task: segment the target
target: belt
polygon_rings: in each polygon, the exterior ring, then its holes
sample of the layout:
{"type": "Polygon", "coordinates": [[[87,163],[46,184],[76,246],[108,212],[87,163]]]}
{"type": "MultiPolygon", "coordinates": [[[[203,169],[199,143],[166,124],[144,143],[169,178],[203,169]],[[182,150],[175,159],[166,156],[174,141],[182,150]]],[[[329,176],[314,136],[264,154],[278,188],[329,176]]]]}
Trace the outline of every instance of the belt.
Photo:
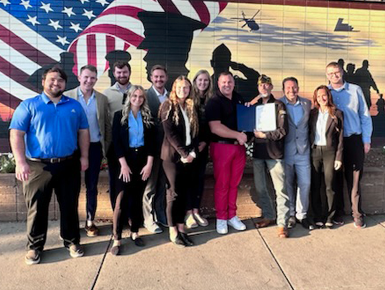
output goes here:
{"type": "Polygon", "coordinates": [[[235,145],[239,145],[239,142],[238,141],[222,140],[218,140],[217,143],[222,144],[228,144],[235,145]]]}
{"type": "Polygon", "coordinates": [[[36,158],[28,158],[30,161],[46,163],[59,163],[74,158],[74,155],[70,155],[70,156],[61,157],[57,158],[42,158],[44,159],[36,158]]]}
{"type": "Polygon", "coordinates": [[[138,152],[144,149],[144,146],[140,146],[142,147],[130,147],[130,151],[131,150],[135,152],[138,152]]]}

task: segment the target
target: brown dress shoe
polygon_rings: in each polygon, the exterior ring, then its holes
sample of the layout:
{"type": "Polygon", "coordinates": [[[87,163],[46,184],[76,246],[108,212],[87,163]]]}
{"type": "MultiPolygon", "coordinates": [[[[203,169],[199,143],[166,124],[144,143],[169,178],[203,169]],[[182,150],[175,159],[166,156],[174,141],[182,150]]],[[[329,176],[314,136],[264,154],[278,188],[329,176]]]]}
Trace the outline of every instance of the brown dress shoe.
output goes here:
{"type": "Polygon", "coordinates": [[[289,237],[289,233],[287,228],[279,226],[278,229],[278,237],[281,238],[287,238],[289,237]]]}
{"type": "Polygon", "coordinates": [[[274,220],[266,219],[265,218],[260,221],[255,223],[256,228],[261,228],[268,227],[270,225],[274,224],[274,220]]]}

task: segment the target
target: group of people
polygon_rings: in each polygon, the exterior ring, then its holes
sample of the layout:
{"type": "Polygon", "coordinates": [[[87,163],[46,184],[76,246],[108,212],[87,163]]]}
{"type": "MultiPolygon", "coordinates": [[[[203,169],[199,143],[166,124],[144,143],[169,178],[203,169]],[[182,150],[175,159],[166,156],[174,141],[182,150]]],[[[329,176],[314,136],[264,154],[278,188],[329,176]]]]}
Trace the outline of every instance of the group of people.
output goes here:
{"type": "Polygon", "coordinates": [[[227,234],[229,225],[240,232],[247,228],[237,215],[237,192],[246,162],[245,142],[254,141],[253,159],[254,179],[264,217],[255,224],[259,228],[278,223],[278,237],[289,237],[288,229],[294,227],[297,221],[309,230],[315,227],[332,227],[334,223],[343,223],[342,164],[351,199],[355,227],[365,227],[360,204],[360,190],[359,181],[362,175],[364,156],[369,150],[372,127],[370,115],[360,88],[343,81],[343,72],[337,63],[330,63],[325,70],[330,86],[319,86],[313,95],[314,109],[310,101],[298,95],[299,89],[297,78],[290,77],[283,80],[283,99],[277,100],[271,93],[273,88],[272,79],[262,74],[258,80],[259,95],[247,104],[235,90],[234,76],[229,72],[221,72],[216,85],[206,70],[199,70],[191,82],[186,76],[180,76],[174,81],[171,92],[166,91],[167,69],[159,64],[152,67],[150,77],[152,85],[148,90],[130,83],[131,67],[127,62],[116,62],[112,67],[116,83],[101,94],[94,89],[97,79],[97,69],[89,64],[81,68],[78,78],[80,86],[65,93],[66,73],[59,67],[50,68],[42,76],[43,92],[36,97],[23,101],[15,111],[10,126],[10,140],[16,163],[16,178],[22,181],[28,211],[27,228],[28,241],[25,262],[30,265],[39,263],[47,232],[48,206],[54,188],[60,208],[60,235],[73,258],[85,255],[80,243],[78,208],[78,200],[80,189],[80,171],[85,171],[87,221],[84,226],[88,236],[97,236],[99,231],[94,222],[97,205],[97,188],[101,159],[107,156],[110,184],[109,190],[113,216],[113,244],[109,252],[114,256],[120,253],[123,227],[129,222],[133,244],[142,248],[146,242],[139,236],[139,229],[142,224],[152,233],[162,233],[159,224],[168,225],[170,242],[180,247],[193,246],[193,242],[186,232],[186,228],[207,226],[208,222],[199,211],[209,153],[212,160],[215,181],[214,192],[216,215],[216,229],[219,234],[227,234]],[[274,102],[276,130],[267,132],[255,131],[251,134],[239,131],[237,121],[237,105],[257,106],[274,102]],[[269,170],[276,197],[276,209],[270,196],[266,170],[269,170]],[[322,178],[325,182],[327,204],[323,205],[320,191],[322,178]]]}

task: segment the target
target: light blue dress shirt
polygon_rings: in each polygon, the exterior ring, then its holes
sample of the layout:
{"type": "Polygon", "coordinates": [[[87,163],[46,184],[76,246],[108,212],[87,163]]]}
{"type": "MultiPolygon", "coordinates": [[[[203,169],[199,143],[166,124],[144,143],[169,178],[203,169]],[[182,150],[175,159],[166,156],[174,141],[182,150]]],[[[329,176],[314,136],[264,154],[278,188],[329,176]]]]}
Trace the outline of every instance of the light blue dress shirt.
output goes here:
{"type": "Polygon", "coordinates": [[[344,137],[348,137],[355,134],[362,134],[363,143],[371,143],[371,137],[373,129],[371,116],[370,116],[368,108],[366,104],[362,90],[359,86],[349,83],[345,82],[341,88],[335,89],[332,88],[331,85],[328,86],[331,91],[334,102],[338,109],[342,111],[344,115],[344,137]]]}
{"type": "Polygon", "coordinates": [[[299,100],[297,100],[297,102],[295,104],[287,103],[286,107],[288,111],[290,117],[296,126],[297,126],[301,119],[302,119],[304,112],[299,100]]]}
{"type": "Polygon", "coordinates": [[[97,115],[97,105],[95,96],[95,92],[94,91],[88,101],[86,102],[83,94],[79,87],[78,92],[78,96],[79,96],[78,100],[82,106],[87,116],[87,119],[89,124],[90,138],[90,142],[99,142],[101,137],[100,129],[99,127],[97,115]]]}
{"type": "Polygon", "coordinates": [[[128,119],[129,129],[129,137],[128,135],[129,141],[129,147],[131,148],[135,148],[139,147],[144,146],[144,130],[142,118],[140,110],[137,114],[137,117],[135,118],[131,110],[129,113],[128,119]]]}

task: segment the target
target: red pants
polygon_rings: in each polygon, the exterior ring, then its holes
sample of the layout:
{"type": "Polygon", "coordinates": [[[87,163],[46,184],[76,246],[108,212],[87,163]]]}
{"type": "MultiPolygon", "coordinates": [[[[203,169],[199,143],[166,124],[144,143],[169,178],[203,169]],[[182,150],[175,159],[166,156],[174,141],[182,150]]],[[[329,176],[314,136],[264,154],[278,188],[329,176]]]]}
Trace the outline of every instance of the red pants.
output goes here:
{"type": "Polygon", "coordinates": [[[238,145],[216,143],[212,142],[210,146],[210,155],[213,161],[213,166],[215,182],[214,193],[217,219],[221,219],[225,220],[233,218],[236,214],[237,205],[236,204],[238,186],[241,180],[246,161],[246,150],[244,146],[238,145]]]}

